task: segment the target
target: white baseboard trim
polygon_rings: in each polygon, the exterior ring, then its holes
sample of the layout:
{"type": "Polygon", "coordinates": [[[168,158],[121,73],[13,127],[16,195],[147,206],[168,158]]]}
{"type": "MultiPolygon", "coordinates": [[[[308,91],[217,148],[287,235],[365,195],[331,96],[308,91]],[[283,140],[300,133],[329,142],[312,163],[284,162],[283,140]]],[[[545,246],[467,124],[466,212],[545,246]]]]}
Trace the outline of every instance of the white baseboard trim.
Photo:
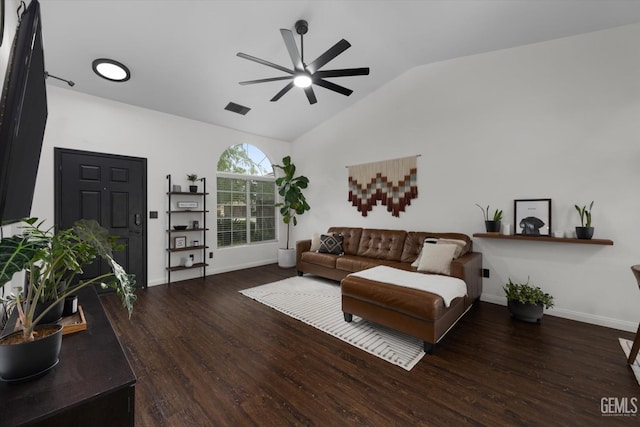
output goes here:
{"type": "MultiPolygon", "coordinates": [[[[638,325],[637,323],[601,316],[559,308],[553,308],[545,310],[545,314],[596,325],[631,332],[636,332],[638,325]]],[[[496,304],[506,306],[507,302],[506,298],[498,296],[482,294],[480,299],[482,301],[496,304]]]]}
{"type": "MultiPolygon", "coordinates": [[[[277,258],[269,260],[264,260],[250,263],[240,264],[241,265],[235,264],[232,266],[221,268],[208,268],[205,272],[206,276],[229,272],[249,268],[272,264],[274,264],[278,262],[277,258]]],[[[166,284],[166,275],[162,278],[152,279],[147,281],[147,285],[148,287],[166,284]]],[[[177,280],[189,280],[186,278],[180,278],[177,280]]]]}
{"type": "Polygon", "coordinates": [[[206,274],[209,275],[224,273],[232,271],[240,270],[250,268],[277,263],[279,259],[275,258],[270,260],[263,260],[250,263],[238,264],[229,267],[221,268],[207,269],[206,274]]]}

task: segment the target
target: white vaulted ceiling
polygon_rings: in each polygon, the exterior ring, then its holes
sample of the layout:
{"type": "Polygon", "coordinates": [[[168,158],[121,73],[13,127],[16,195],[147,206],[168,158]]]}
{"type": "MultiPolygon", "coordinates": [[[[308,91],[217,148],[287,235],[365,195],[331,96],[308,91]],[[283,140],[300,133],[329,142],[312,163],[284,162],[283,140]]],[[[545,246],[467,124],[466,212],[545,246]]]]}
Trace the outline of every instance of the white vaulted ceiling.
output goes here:
{"type": "Polygon", "coordinates": [[[429,63],[640,22],[640,1],[598,0],[505,0],[380,1],[370,0],[343,1],[141,0],[41,0],[46,66],[48,73],[75,81],[73,88],[51,78],[49,84],[80,92],[285,141],[291,141],[363,98],[411,68],[429,63]],[[354,91],[350,98],[319,87],[314,87],[318,102],[311,106],[301,89],[294,88],[277,102],[269,101],[287,82],[277,82],[240,86],[239,81],[281,76],[283,72],[237,57],[236,52],[242,52],[291,68],[291,62],[279,31],[281,27],[293,30],[298,19],[308,20],[309,30],[304,39],[305,61],[310,62],[343,37],[353,45],[322,69],[370,67],[370,75],[329,79],[354,91]],[[112,83],[93,74],[91,62],[101,56],[124,62],[131,70],[132,76],[127,83],[112,83]],[[223,110],[229,101],[252,108],[246,117],[223,110]]]}

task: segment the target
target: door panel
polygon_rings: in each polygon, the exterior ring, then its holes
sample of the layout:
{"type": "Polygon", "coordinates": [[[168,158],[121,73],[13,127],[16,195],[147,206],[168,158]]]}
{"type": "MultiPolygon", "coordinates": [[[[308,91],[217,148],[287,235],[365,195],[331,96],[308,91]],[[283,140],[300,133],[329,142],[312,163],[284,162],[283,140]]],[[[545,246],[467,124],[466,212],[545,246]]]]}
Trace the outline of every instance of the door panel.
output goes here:
{"type": "MultiPolygon", "coordinates": [[[[138,288],[146,285],[146,159],[55,148],[56,171],[56,228],[61,229],[70,228],[77,219],[95,219],[113,235],[118,236],[118,242],[126,245],[125,250],[114,253],[114,258],[131,274],[135,274],[138,288]]],[[[96,276],[110,271],[105,262],[93,264],[85,269],[87,277],[96,276]]]]}

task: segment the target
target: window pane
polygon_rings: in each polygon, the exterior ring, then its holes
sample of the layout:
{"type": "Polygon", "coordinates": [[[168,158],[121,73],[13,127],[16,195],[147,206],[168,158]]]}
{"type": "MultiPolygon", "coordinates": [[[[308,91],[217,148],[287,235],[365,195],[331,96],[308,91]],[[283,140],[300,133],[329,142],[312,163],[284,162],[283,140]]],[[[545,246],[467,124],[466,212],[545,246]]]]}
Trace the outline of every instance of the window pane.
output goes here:
{"type": "Polygon", "coordinates": [[[231,180],[227,178],[219,177],[217,179],[217,190],[220,191],[229,191],[231,188],[231,180]]]}
{"type": "MultiPolygon", "coordinates": [[[[242,159],[242,154],[236,150],[225,158],[221,157],[218,167],[218,171],[247,174],[247,177],[217,177],[217,201],[216,214],[218,219],[217,223],[218,247],[248,244],[254,242],[271,241],[276,240],[276,208],[272,205],[276,203],[275,183],[273,177],[273,171],[268,159],[263,163],[268,165],[269,177],[265,179],[254,179],[251,175],[267,175],[262,172],[258,174],[254,173],[261,168],[255,166],[249,167],[246,163],[242,166],[241,162],[234,164],[228,162],[234,159],[242,159]],[[227,169],[220,169],[221,165],[227,169]]],[[[267,157],[262,154],[263,160],[267,157]]]]}
{"type": "Polygon", "coordinates": [[[273,169],[271,163],[265,154],[256,147],[249,144],[239,144],[228,148],[221,156],[216,167],[218,172],[226,172],[246,175],[251,176],[273,176],[273,169]]]}
{"type": "Polygon", "coordinates": [[[221,232],[227,232],[231,231],[231,226],[232,220],[230,219],[218,219],[217,223],[218,231],[221,232]]]}
{"type": "Polygon", "coordinates": [[[231,186],[231,191],[236,191],[245,194],[246,190],[246,186],[247,184],[245,180],[236,179],[232,179],[231,186]]]}
{"type": "Polygon", "coordinates": [[[217,203],[220,205],[230,204],[232,199],[231,197],[231,193],[230,192],[226,192],[218,191],[217,196],[217,203]]]}

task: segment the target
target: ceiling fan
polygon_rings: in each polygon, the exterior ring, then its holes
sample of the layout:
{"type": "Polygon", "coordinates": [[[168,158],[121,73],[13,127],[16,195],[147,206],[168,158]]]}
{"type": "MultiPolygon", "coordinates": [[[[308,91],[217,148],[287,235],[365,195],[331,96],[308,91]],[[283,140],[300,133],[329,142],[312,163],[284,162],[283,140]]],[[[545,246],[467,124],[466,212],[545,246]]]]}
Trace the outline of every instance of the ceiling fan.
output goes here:
{"type": "Polygon", "coordinates": [[[347,88],[326,80],[324,78],[369,75],[369,67],[318,71],[321,68],[351,46],[348,41],[342,39],[309,64],[304,63],[304,53],[303,36],[308,30],[308,23],[304,20],[298,20],[295,25],[296,33],[300,35],[300,53],[298,49],[292,31],[287,29],[281,29],[280,31],[293,64],[293,70],[253,56],[239,52],[237,56],[246,59],[271,67],[289,74],[285,76],[238,82],[242,85],[246,85],[284,80],[292,80],[269,101],[277,101],[285,94],[295,86],[303,88],[310,104],[315,104],[317,100],[312,87],[313,84],[349,96],[353,91],[347,88]]]}

